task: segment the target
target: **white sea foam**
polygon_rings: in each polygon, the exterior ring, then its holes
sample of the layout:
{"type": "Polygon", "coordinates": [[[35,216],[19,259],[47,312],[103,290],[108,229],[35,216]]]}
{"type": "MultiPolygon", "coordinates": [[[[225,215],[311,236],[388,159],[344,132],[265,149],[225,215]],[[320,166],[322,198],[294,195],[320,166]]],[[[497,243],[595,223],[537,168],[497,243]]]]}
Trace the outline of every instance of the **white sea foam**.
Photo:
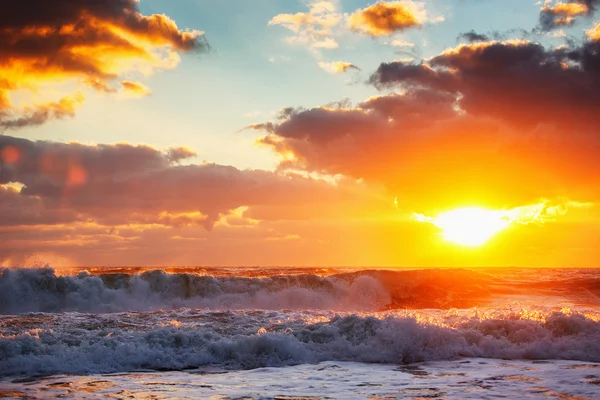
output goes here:
{"type": "Polygon", "coordinates": [[[510,278],[466,270],[440,271],[355,271],[323,276],[310,272],[295,275],[273,274],[260,277],[215,276],[157,271],[95,275],[85,272],[70,276],[57,276],[51,268],[36,269],[0,269],[0,375],[64,373],[97,373],[130,371],[139,369],[178,370],[191,367],[210,366],[231,369],[284,366],[325,361],[346,361],[376,363],[404,363],[474,357],[522,359],[552,359],[600,361],[600,314],[598,308],[574,304],[571,293],[598,292],[598,275],[556,272],[554,280],[535,281],[518,274],[510,278]],[[548,305],[544,307],[497,301],[502,296],[522,296],[526,293],[544,295],[548,305]]]}
{"type": "Polygon", "coordinates": [[[466,357],[521,359],[562,359],[600,361],[600,323],[583,315],[551,312],[535,314],[537,319],[529,319],[518,313],[501,313],[483,318],[472,313],[438,315],[423,313],[411,317],[393,313],[377,315],[328,315],[321,313],[294,313],[249,311],[227,312],[184,310],[166,312],[92,315],[80,314],[26,314],[14,317],[2,317],[0,342],[0,374],[90,373],[128,371],[139,369],[181,369],[208,365],[237,369],[292,365],[330,360],[376,363],[408,363],[429,360],[444,360],[466,357]]]}

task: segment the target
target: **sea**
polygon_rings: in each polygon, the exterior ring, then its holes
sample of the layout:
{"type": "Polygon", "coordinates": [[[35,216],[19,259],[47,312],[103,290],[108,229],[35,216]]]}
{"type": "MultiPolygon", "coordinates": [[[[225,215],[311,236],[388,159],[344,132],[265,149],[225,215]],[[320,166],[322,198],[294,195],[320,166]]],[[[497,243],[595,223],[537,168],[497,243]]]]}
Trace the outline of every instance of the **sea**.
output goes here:
{"type": "Polygon", "coordinates": [[[0,398],[35,399],[60,398],[82,399],[111,398],[134,399],[276,399],[281,400],[352,399],[600,399],[600,269],[560,269],[474,268],[470,269],[284,268],[269,267],[57,268],[48,266],[32,268],[0,268],[0,398]]]}

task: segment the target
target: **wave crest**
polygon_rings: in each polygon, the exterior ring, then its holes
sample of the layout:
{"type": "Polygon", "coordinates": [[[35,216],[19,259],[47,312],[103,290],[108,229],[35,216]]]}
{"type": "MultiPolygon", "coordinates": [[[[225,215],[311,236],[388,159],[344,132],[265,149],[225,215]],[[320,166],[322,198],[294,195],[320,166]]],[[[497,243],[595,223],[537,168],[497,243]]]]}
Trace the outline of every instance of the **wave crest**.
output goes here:
{"type": "Polygon", "coordinates": [[[9,314],[28,312],[61,312],[66,311],[95,312],[144,311],[155,309],[173,309],[183,307],[222,309],[288,309],[295,310],[318,309],[345,311],[374,311],[386,309],[435,307],[442,308],[474,306],[490,294],[485,285],[488,279],[483,275],[470,271],[458,270],[451,273],[447,271],[363,271],[324,276],[314,274],[280,275],[260,277],[210,276],[187,273],[177,273],[171,274],[157,270],[134,274],[117,273],[92,275],[84,271],[75,276],[57,276],[53,269],[48,267],[36,269],[0,269],[0,313],[9,314]]]}

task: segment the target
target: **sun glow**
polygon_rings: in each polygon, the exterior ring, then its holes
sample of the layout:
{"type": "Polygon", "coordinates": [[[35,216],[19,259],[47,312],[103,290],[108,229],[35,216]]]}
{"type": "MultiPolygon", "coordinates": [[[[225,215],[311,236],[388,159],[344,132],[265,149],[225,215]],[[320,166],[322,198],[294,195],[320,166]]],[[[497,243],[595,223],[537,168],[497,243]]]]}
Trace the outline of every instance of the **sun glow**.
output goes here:
{"type": "Polygon", "coordinates": [[[421,215],[417,215],[416,219],[421,222],[429,222],[441,229],[444,239],[450,242],[464,246],[475,247],[483,245],[499,232],[505,229],[511,224],[511,220],[505,211],[498,211],[477,207],[468,207],[454,210],[441,214],[434,218],[428,217],[421,215]]]}
{"type": "Polygon", "coordinates": [[[441,230],[443,238],[449,242],[468,247],[477,247],[486,243],[494,236],[514,223],[523,225],[534,224],[542,225],[548,222],[554,221],[559,217],[563,216],[572,208],[582,208],[594,206],[592,204],[565,200],[552,202],[548,200],[544,200],[537,204],[528,205],[506,210],[491,210],[481,207],[466,207],[453,210],[441,214],[436,217],[432,217],[421,214],[414,214],[414,219],[420,222],[433,224],[441,230]]]}

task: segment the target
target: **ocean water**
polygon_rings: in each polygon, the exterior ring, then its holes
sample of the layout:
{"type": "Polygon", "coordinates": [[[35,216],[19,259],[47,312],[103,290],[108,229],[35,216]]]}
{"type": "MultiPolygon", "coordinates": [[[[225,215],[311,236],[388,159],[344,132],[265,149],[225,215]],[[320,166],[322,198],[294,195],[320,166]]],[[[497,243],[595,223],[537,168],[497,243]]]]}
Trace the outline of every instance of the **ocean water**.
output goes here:
{"type": "Polygon", "coordinates": [[[360,270],[336,268],[126,268],[54,269],[46,267],[30,269],[0,269],[0,398],[155,398],[280,399],[531,398],[600,399],[600,269],[480,269],[360,270]]]}

